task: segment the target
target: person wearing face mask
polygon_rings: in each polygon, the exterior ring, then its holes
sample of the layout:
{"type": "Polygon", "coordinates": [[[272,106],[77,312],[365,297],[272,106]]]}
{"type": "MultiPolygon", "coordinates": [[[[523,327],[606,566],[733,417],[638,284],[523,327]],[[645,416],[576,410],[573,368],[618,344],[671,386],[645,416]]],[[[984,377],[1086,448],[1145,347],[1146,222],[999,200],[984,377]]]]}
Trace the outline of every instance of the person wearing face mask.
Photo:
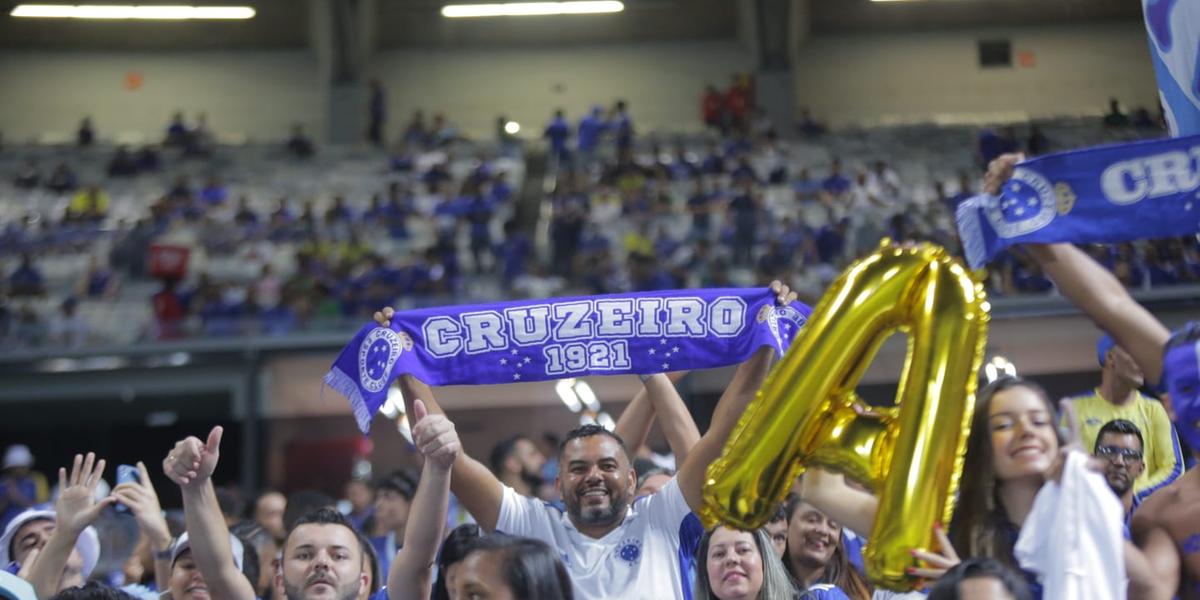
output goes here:
{"type": "MultiPolygon", "coordinates": [[[[1022,526],[1033,507],[1035,498],[1045,482],[1061,473],[1066,454],[1066,441],[1057,427],[1057,411],[1043,389],[1035,383],[1013,377],[1003,377],[991,383],[978,394],[967,445],[958,499],[948,534],[935,525],[938,548],[914,549],[913,556],[923,565],[907,569],[913,578],[938,579],[961,561],[960,556],[994,559],[1015,570],[1019,570],[1013,550],[1022,526]]],[[[814,468],[806,473],[803,488],[805,498],[855,531],[871,531],[878,503],[872,494],[851,489],[842,478],[814,468]]],[[[1130,595],[1135,598],[1160,598],[1161,586],[1142,554],[1126,541],[1123,553],[1126,572],[1130,582],[1130,595]]],[[[1040,586],[1034,573],[1026,573],[1034,600],[1042,599],[1040,586]]]]}
{"type": "Polygon", "coordinates": [[[462,560],[454,587],[457,600],[573,600],[572,584],[566,570],[551,547],[538,540],[495,534],[476,539],[462,560]]]}
{"type": "MultiPolygon", "coordinates": [[[[1126,350],[1150,383],[1166,389],[1164,406],[1183,439],[1194,453],[1200,448],[1200,321],[1191,321],[1173,333],[1135,300],[1113,275],[1084,252],[1071,244],[1033,245],[1024,247],[1054,282],[1060,294],[1079,308],[1103,330],[1112,335],[1117,345],[1126,350]]],[[[1139,508],[1132,522],[1133,537],[1153,572],[1158,585],[1169,589],[1162,597],[1176,593],[1182,598],[1200,598],[1200,472],[1192,468],[1173,484],[1154,493],[1139,508]]],[[[1016,164],[1025,158],[1019,154],[1005,154],[991,162],[985,178],[984,191],[993,195],[1012,177],[1016,164]]]]}
{"type": "Polygon", "coordinates": [[[844,544],[842,526],[823,512],[797,496],[791,496],[786,505],[788,527],[783,564],[802,591],[811,591],[812,598],[848,598],[852,600],[868,600],[871,596],[871,591],[866,581],[850,561],[844,544]]]}
{"type": "Polygon", "coordinates": [[[1141,449],[1144,468],[1132,487],[1136,504],[1154,491],[1172,483],[1183,471],[1183,457],[1178,438],[1163,405],[1141,394],[1137,389],[1145,383],[1142,370],[1124,349],[1116,345],[1111,336],[1105,333],[1097,344],[1097,356],[1103,369],[1100,386],[1091,393],[1071,398],[1077,414],[1077,419],[1083,441],[1096,439],[1102,426],[1115,419],[1131,422],[1144,434],[1145,447],[1141,449]]]}
{"type": "MultiPolygon", "coordinates": [[[[696,559],[705,567],[696,576],[694,600],[791,600],[795,595],[792,582],[779,559],[773,551],[772,544],[765,530],[743,531],[721,525],[705,533],[701,540],[696,559]]],[[[834,600],[845,596],[826,593],[822,590],[820,596],[811,596],[812,600],[834,600]]]]}

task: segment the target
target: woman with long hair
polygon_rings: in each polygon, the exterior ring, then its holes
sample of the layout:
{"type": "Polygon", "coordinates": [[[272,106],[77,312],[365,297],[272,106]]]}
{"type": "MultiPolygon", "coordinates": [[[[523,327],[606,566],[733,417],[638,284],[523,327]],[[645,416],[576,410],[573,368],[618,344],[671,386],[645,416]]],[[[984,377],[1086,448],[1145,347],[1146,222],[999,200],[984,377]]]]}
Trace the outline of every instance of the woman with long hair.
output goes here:
{"type": "MultiPolygon", "coordinates": [[[[1033,382],[1013,377],[1003,377],[989,384],[978,394],[965,456],[959,497],[948,535],[939,528],[934,528],[940,547],[938,552],[914,549],[913,556],[924,563],[923,567],[909,569],[909,574],[915,578],[937,579],[962,561],[959,557],[993,559],[1008,567],[1019,570],[1013,551],[1021,526],[1032,509],[1036,495],[1046,481],[1058,477],[1065,459],[1061,450],[1067,441],[1055,425],[1059,420],[1056,408],[1042,388],[1033,382]]],[[[803,488],[806,498],[857,531],[870,531],[878,502],[871,494],[852,489],[838,476],[814,470],[806,474],[803,488]]],[[[1135,549],[1126,542],[1125,563],[1132,590],[1150,580],[1149,569],[1135,549]]],[[[1041,600],[1041,588],[1032,573],[1026,573],[1033,599],[1041,600]]]]}
{"type": "Polygon", "coordinates": [[[802,592],[820,585],[832,585],[852,600],[870,600],[871,591],[864,578],[851,563],[845,546],[842,526],[816,507],[797,496],[790,496],[786,505],[788,520],[787,544],[783,561],[788,572],[797,583],[802,592]]]}
{"type": "Polygon", "coordinates": [[[698,600],[791,600],[795,594],[792,583],[780,560],[773,551],[771,540],[765,530],[743,531],[720,525],[705,533],[700,542],[696,557],[698,563],[705,567],[697,570],[694,597],[698,600]]]}

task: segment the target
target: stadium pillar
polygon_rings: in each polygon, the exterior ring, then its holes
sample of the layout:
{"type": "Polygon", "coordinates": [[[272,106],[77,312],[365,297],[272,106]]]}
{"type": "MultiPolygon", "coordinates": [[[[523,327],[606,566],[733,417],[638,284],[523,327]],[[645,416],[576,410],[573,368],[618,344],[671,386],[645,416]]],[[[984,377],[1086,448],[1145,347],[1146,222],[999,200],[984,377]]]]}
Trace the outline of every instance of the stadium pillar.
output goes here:
{"type": "Polygon", "coordinates": [[[310,33],[311,47],[317,59],[319,84],[324,89],[326,100],[326,120],[325,141],[336,144],[355,143],[363,140],[367,129],[370,92],[366,76],[367,66],[374,47],[373,19],[377,13],[375,0],[310,0],[310,33]]]}
{"type": "Polygon", "coordinates": [[[755,64],[756,94],[758,105],[766,111],[781,133],[789,133],[797,113],[794,98],[794,87],[792,66],[797,47],[808,37],[809,23],[809,0],[739,0],[738,11],[739,21],[738,38],[751,52],[755,64]]]}

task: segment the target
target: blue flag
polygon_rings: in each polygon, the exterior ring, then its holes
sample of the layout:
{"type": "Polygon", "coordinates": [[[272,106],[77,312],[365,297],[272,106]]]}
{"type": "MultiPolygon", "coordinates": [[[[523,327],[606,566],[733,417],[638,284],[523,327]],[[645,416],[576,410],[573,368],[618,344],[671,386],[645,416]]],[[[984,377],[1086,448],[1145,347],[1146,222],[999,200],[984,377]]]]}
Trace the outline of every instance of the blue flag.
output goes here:
{"type": "Polygon", "coordinates": [[[1160,97],[1172,136],[1200,134],[1200,26],[1200,0],[1143,0],[1144,15],[1149,37],[1150,48],[1160,92],[1160,97]]]}
{"type": "Polygon", "coordinates": [[[778,307],[774,294],[762,288],[684,290],[536,300],[414,310],[395,314],[388,328],[371,323],[362,328],[340,354],[323,381],[348,399],[360,428],[366,434],[373,416],[385,402],[389,385],[402,374],[410,374],[430,385],[495,384],[552,380],[589,375],[645,374],[712,368],[744,362],[760,347],[771,346],[781,355],[809,317],[812,309],[799,303],[778,307]]]}
{"type": "Polygon", "coordinates": [[[1019,243],[1102,243],[1187,235],[1200,232],[1200,135],[1098,147],[1049,155],[1019,164],[997,198],[982,193],[958,205],[956,217],[967,263],[973,268],[980,268],[1006,248],[1019,243]]]}

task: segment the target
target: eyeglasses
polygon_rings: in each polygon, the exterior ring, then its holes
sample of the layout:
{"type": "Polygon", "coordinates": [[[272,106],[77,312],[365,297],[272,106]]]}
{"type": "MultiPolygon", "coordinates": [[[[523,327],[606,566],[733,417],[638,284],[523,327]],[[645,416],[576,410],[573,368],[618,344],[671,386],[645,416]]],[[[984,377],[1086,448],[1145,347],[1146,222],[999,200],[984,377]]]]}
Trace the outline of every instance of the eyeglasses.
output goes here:
{"type": "Polygon", "coordinates": [[[1100,446],[1097,450],[1097,454],[1111,461],[1119,456],[1128,461],[1141,461],[1143,457],[1143,452],[1136,449],[1113,446],[1100,446]]]}

